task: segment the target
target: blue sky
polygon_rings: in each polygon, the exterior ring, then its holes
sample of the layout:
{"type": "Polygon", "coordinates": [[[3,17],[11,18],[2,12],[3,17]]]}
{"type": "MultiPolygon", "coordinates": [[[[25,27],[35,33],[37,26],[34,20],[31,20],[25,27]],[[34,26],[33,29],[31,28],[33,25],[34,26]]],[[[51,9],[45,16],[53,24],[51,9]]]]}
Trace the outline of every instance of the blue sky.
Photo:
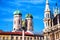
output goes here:
{"type": "MultiPolygon", "coordinates": [[[[44,28],[43,20],[44,16],[45,2],[45,0],[0,0],[0,30],[7,31],[12,31],[13,25],[13,13],[17,8],[21,11],[22,15],[22,18],[25,19],[25,15],[28,13],[31,13],[33,16],[33,23],[34,31],[39,32],[43,30],[44,28]]],[[[51,11],[54,6],[55,6],[56,0],[49,0],[50,6],[51,11]],[[53,5],[52,6],[52,4],[53,4],[53,5]]],[[[58,2],[58,8],[60,5],[60,0],[56,1],[58,2]]]]}

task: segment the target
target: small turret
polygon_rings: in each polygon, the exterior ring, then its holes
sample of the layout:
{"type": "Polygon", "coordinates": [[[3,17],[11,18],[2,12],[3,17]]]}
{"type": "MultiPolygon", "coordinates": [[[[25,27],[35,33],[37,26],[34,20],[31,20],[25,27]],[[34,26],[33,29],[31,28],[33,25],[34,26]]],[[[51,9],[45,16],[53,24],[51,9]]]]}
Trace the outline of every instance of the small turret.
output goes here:
{"type": "Polygon", "coordinates": [[[56,8],[54,10],[54,16],[55,18],[58,13],[59,15],[59,8],[57,6],[57,2],[56,4],[56,8]]]}

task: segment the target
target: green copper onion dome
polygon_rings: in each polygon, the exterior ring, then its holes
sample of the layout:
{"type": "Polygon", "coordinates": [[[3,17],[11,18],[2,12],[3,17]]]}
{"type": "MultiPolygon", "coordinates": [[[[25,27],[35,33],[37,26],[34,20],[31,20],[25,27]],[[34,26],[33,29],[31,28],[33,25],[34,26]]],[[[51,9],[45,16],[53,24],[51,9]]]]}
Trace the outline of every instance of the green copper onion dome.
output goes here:
{"type": "Polygon", "coordinates": [[[24,17],[28,18],[32,18],[34,17],[30,14],[26,14],[26,16],[24,17]]]}
{"type": "Polygon", "coordinates": [[[14,15],[22,15],[20,11],[18,10],[17,9],[14,13],[14,15]]]}

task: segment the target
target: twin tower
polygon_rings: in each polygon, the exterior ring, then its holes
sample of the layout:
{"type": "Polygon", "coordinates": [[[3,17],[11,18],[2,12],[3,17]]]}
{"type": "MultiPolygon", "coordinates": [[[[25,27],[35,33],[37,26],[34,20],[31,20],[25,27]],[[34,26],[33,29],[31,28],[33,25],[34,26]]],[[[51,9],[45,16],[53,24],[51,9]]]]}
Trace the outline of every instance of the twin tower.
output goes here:
{"type": "Polygon", "coordinates": [[[27,14],[25,20],[22,20],[22,15],[20,11],[18,10],[17,9],[14,13],[13,26],[13,32],[15,32],[22,31],[22,27],[25,27],[25,31],[33,31],[33,21],[32,23],[33,16],[31,14],[27,14]]]}

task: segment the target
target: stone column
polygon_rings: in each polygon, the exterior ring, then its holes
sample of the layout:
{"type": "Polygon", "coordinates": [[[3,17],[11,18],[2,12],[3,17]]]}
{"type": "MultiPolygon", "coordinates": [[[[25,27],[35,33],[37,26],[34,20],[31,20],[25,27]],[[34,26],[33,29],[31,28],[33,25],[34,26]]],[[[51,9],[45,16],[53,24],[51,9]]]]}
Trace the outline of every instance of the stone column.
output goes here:
{"type": "Polygon", "coordinates": [[[46,36],[44,36],[44,40],[46,40],[46,36]]]}
{"type": "Polygon", "coordinates": [[[5,37],[5,40],[7,40],[7,37],[5,37]]]}
{"type": "Polygon", "coordinates": [[[11,40],[11,36],[7,38],[9,39],[7,40],[11,40]]]}
{"type": "Polygon", "coordinates": [[[41,36],[40,39],[41,40],[41,36]]]}
{"type": "Polygon", "coordinates": [[[37,40],[37,36],[36,35],[36,40],[37,40]]]}
{"type": "Polygon", "coordinates": [[[32,40],[34,40],[34,37],[32,37],[32,40]]]}
{"type": "Polygon", "coordinates": [[[14,40],[16,40],[16,36],[14,36],[14,40]]]}
{"type": "Polygon", "coordinates": [[[27,36],[26,39],[27,40],[27,36]]]}
{"type": "Polygon", "coordinates": [[[3,40],[3,37],[1,37],[1,40],[3,40]]]}
{"type": "Polygon", "coordinates": [[[55,36],[55,40],[56,40],[56,33],[54,34],[55,36]]]}
{"type": "Polygon", "coordinates": [[[22,40],[24,40],[24,30],[22,30],[22,40]]]}
{"type": "Polygon", "coordinates": [[[20,36],[19,35],[18,40],[20,40],[20,36]]]}

